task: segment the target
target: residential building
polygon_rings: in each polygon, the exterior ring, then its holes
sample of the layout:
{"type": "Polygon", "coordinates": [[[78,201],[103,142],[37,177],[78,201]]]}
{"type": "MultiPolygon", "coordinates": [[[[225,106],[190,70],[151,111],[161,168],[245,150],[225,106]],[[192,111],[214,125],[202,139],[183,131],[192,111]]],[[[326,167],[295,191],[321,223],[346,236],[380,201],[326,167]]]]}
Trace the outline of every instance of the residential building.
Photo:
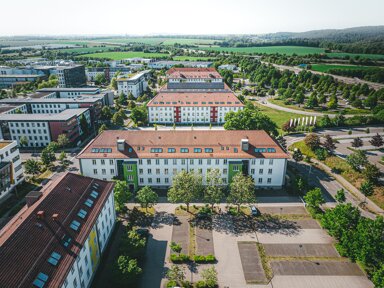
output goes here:
{"type": "Polygon", "coordinates": [[[19,144],[22,137],[26,137],[28,141],[27,147],[44,147],[53,141],[57,141],[59,134],[66,134],[70,143],[76,143],[84,133],[81,126],[81,118],[83,114],[90,130],[91,124],[91,119],[90,110],[87,108],[79,108],[77,109],[68,109],[56,114],[0,114],[0,135],[6,140],[16,140],[19,144]]]}
{"type": "Polygon", "coordinates": [[[16,141],[0,140],[0,201],[18,184],[24,180],[23,169],[16,141]]]}
{"type": "Polygon", "coordinates": [[[116,218],[113,193],[113,183],[82,176],[76,174],[68,173],[43,188],[43,190],[30,192],[26,197],[27,205],[0,230],[1,259],[0,264],[0,279],[1,287],[7,288],[18,287],[52,287],[71,288],[90,287],[93,280],[103,254],[114,229],[116,218]]]}
{"type": "Polygon", "coordinates": [[[118,92],[119,94],[124,93],[122,94],[128,95],[131,93],[136,99],[140,96],[146,91],[148,86],[148,82],[147,81],[150,75],[150,71],[149,70],[145,70],[145,71],[140,72],[129,78],[118,78],[117,80],[118,88],[118,92]]]}
{"type": "Polygon", "coordinates": [[[115,73],[121,73],[121,75],[124,75],[129,74],[133,71],[127,67],[115,67],[117,68],[109,67],[94,67],[92,68],[86,68],[86,73],[87,81],[91,82],[95,81],[97,75],[99,74],[103,74],[108,82],[117,74],[115,73]]]}
{"type": "Polygon", "coordinates": [[[158,131],[150,130],[109,130],[98,135],[78,156],[82,175],[93,177],[106,180],[110,180],[116,177],[128,182],[131,190],[136,190],[141,186],[148,185],[157,188],[168,188],[172,183],[173,176],[183,170],[202,174],[204,179],[210,169],[219,169],[224,184],[229,184],[236,173],[240,172],[252,176],[256,187],[280,188],[285,182],[286,169],[288,156],[280,146],[264,131],[202,130],[162,130],[158,131]]]}
{"type": "Polygon", "coordinates": [[[229,88],[225,83],[221,75],[213,68],[172,68],[167,73],[168,82],[160,91],[147,105],[149,123],[166,124],[220,124],[224,123],[226,114],[230,112],[236,112],[243,109],[244,105],[229,88]]]}
{"type": "Polygon", "coordinates": [[[184,67],[197,68],[208,68],[212,66],[214,62],[204,61],[171,61],[166,60],[162,61],[158,61],[154,62],[148,64],[148,67],[152,69],[169,69],[176,65],[183,65],[184,67]]]}

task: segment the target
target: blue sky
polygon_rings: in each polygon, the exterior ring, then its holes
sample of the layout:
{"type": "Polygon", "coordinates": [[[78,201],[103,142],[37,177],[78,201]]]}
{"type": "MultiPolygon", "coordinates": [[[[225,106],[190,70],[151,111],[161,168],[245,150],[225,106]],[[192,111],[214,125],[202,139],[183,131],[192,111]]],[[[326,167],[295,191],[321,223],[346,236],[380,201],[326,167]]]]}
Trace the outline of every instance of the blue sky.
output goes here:
{"type": "Polygon", "coordinates": [[[235,0],[109,0],[63,0],[59,1],[45,0],[2,0],[0,15],[0,35],[54,35],[127,34],[140,35],[159,34],[253,34],[286,31],[305,31],[318,29],[335,28],[375,25],[384,25],[384,0],[235,0]]]}

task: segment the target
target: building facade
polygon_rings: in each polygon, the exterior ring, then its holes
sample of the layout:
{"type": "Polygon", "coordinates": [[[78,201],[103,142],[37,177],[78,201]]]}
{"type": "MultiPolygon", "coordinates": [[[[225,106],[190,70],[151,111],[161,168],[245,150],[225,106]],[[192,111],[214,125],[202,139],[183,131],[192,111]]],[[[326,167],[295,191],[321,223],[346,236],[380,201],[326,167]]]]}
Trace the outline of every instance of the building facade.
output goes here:
{"type": "Polygon", "coordinates": [[[24,180],[23,169],[21,161],[19,152],[16,141],[12,141],[0,140],[0,200],[6,196],[13,188],[24,180]]]}
{"type": "Polygon", "coordinates": [[[136,98],[137,98],[143,94],[147,89],[148,85],[148,79],[150,72],[151,71],[147,70],[138,73],[135,75],[129,78],[119,78],[117,79],[118,89],[118,93],[120,94],[122,93],[127,96],[132,93],[132,95],[136,98]]]}
{"type": "Polygon", "coordinates": [[[87,81],[92,82],[96,81],[95,80],[97,75],[101,74],[105,76],[106,80],[109,82],[117,73],[121,73],[122,75],[127,74],[129,74],[133,71],[127,67],[95,67],[93,68],[86,68],[86,73],[87,81]]]}
{"type": "Polygon", "coordinates": [[[113,183],[68,173],[44,188],[42,192],[34,191],[27,195],[27,204],[0,232],[0,243],[2,251],[2,261],[0,261],[0,282],[2,287],[61,287],[65,288],[90,287],[101,258],[112,233],[116,219],[113,192],[113,183]]]}
{"type": "Polygon", "coordinates": [[[79,155],[81,174],[88,176],[106,180],[110,180],[117,177],[128,182],[131,190],[136,190],[141,186],[147,185],[158,188],[166,188],[171,185],[173,176],[183,170],[202,174],[204,179],[210,169],[219,169],[224,184],[229,184],[233,176],[239,172],[252,176],[256,187],[278,188],[284,185],[287,161],[288,156],[278,144],[264,131],[197,130],[183,131],[157,131],[142,130],[138,131],[105,131],[92,141],[79,155]]]}
{"type": "Polygon", "coordinates": [[[12,88],[17,85],[22,85],[38,81],[45,78],[44,76],[36,75],[0,75],[0,89],[7,89],[12,88]]]}
{"type": "Polygon", "coordinates": [[[225,83],[221,75],[213,68],[172,68],[167,73],[167,83],[153,99],[147,103],[149,123],[166,124],[220,124],[224,123],[226,114],[230,112],[236,112],[243,109],[244,105],[229,88],[225,83]]]}

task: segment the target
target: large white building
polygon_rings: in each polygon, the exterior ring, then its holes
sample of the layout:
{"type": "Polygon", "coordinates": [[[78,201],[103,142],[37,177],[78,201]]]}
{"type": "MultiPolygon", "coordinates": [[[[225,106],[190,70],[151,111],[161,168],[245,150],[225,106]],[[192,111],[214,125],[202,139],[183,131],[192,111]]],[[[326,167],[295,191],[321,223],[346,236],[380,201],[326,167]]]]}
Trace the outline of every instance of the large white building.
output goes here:
{"type": "Polygon", "coordinates": [[[0,264],[0,279],[1,287],[7,288],[18,287],[60,287],[65,288],[90,287],[101,258],[114,228],[116,217],[113,193],[113,183],[68,173],[47,186],[41,191],[33,191],[26,196],[27,204],[0,232],[1,259],[0,264]]]}
{"type": "Polygon", "coordinates": [[[146,91],[148,86],[148,82],[147,82],[150,72],[151,71],[148,70],[140,72],[133,76],[128,78],[123,77],[117,79],[118,88],[118,92],[119,94],[123,93],[123,94],[128,96],[131,92],[136,99],[140,96],[146,91]]]}
{"type": "Polygon", "coordinates": [[[24,180],[23,170],[19,152],[16,141],[12,141],[0,140],[0,200],[6,196],[15,186],[24,180]]]}
{"type": "Polygon", "coordinates": [[[166,124],[174,123],[177,124],[220,124],[224,123],[226,114],[232,111],[236,112],[243,109],[244,105],[229,88],[225,83],[221,75],[213,68],[172,68],[167,73],[168,82],[152,100],[147,105],[149,123],[166,124]]]}
{"type": "Polygon", "coordinates": [[[198,172],[205,176],[208,170],[217,168],[221,172],[223,183],[229,184],[233,176],[239,172],[252,176],[256,187],[265,187],[274,188],[284,186],[288,156],[278,144],[264,131],[201,130],[177,131],[129,130],[131,131],[105,131],[94,139],[79,155],[81,174],[88,176],[106,180],[110,180],[116,177],[128,181],[131,189],[136,190],[140,186],[148,185],[159,188],[165,188],[171,185],[173,176],[182,170],[198,172]]]}

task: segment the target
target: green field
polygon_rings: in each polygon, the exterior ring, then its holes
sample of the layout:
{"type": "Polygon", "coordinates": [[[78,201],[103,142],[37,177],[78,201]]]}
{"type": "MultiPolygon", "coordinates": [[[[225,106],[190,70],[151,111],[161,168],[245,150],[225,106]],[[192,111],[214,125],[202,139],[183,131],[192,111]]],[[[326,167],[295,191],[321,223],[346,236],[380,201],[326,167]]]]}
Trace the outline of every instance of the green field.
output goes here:
{"type": "Polygon", "coordinates": [[[351,65],[347,65],[327,64],[313,64],[310,66],[312,66],[311,70],[313,70],[321,72],[328,72],[329,70],[336,69],[355,70],[367,70],[379,68],[376,66],[365,66],[351,65]]]}
{"type": "Polygon", "coordinates": [[[282,125],[291,119],[297,118],[301,118],[304,116],[300,114],[299,114],[282,111],[276,110],[272,108],[266,107],[256,102],[252,102],[260,109],[260,111],[264,113],[271,118],[271,120],[275,122],[277,124],[278,130],[281,134],[282,130],[281,129],[282,125]]]}
{"type": "Polygon", "coordinates": [[[131,38],[117,38],[95,39],[91,41],[98,43],[112,43],[119,44],[138,43],[150,45],[173,45],[176,43],[186,45],[209,45],[213,44],[216,40],[208,39],[203,39],[181,38],[177,38],[145,37],[133,37],[131,38]]]}
{"type": "Polygon", "coordinates": [[[343,53],[339,52],[341,53],[326,53],[328,57],[333,58],[343,58],[347,56],[351,57],[349,58],[354,58],[358,56],[361,58],[368,59],[375,59],[373,60],[383,59],[384,61],[384,55],[376,54],[367,54],[349,53],[343,53]]]}
{"type": "Polygon", "coordinates": [[[218,47],[204,48],[204,49],[213,51],[241,53],[256,53],[275,54],[275,53],[291,55],[293,54],[302,55],[313,54],[317,54],[324,53],[324,49],[320,48],[312,47],[290,46],[269,46],[265,47],[238,47],[240,48],[234,47],[218,47]]]}
{"type": "Polygon", "coordinates": [[[135,57],[144,58],[164,58],[169,56],[168,54],[162,53],[148,53],[140,52],[129,51],[125,52],[109,52],[97,53],[85,54],[78,57],[104,58],[114,60],[120,60],[130,58],[137,58],[135,57]]]}
{"type": "Polygon", "coordinates": [[[84,47],[80,47],[78,48],[59,49],[55,51],[66,53],[93,53],[107,51],[110,49],[113,49],[113,47],[88,47],[82,48],[84,47]]]}

